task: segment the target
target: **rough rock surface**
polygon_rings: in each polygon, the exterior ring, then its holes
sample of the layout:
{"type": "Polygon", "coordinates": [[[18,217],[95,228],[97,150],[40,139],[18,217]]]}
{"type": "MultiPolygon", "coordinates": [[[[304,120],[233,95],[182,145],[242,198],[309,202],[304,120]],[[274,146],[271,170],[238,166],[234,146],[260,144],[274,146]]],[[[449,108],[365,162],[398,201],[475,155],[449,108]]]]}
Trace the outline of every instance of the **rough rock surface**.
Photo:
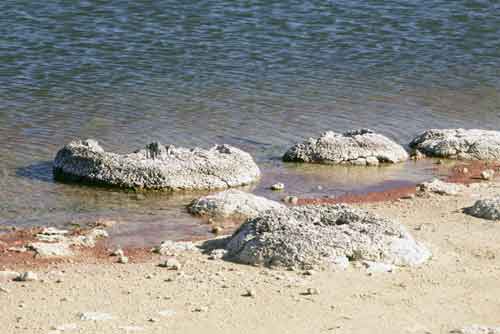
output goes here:
{"type": "Polygon", "coordinates": [[[460,329],[455,330],[451,331],[451,333],[460,334],[500,334],[500,327],[491,327],[479,325],[470,325],[472,326],[467,326],[460,329]]]}
{"type": "Polygon", "coordinates": [[[198,247],[193,242],[185,241],[180,241],[164,240],[159,246],[154,248],[153,251],[162,255],[166,255],[173,256],[185,252],[199,251],[198,247]]]}
{"type": "Polygon", "coordinates": [[[226,217],[235,216],[247,218],[254,217],[268,209],[277,209],[285,206],[281,203],[274,201],[247,192],[231,189],[218,193],[202,197],[194,201],[189,205],[188,210],[191,214],[213,217],[226,217]]]}
{"type": "Polygon", "coordinates": [[[75,255],[70,248],[69,243],[63,242],[52,243],[40,242],[35,242],[28,245],[28,249],[29,248],[35,251],[38,256],[45,257],[65,257],[75,255]]]}
{"type": "Polygon", "coordinates": [[[497,197],[486,199],[477,200],[474,205],[470,207],[465,209],[464,212],[470,215],[480,218],[491,220],[500,220],[500,196],[497,197]]]}
{"type": "Polygon", "coordinates": [[[249,220],[238,229],[228,240],[225,246],[227,253],[225,259],[248,264],[259,264],[275,266],[298,267],[304,268],[316,264],[334,264],[339,257],[346,257],[353,261],[371,261],[402,266],[412,266],[424,263],[431,255],[428,249],[414,240],[405,227],[388,219],[376,216],[364,211],[353,208],[346,205],[336,205],[318,206],[312,205],[267,211],[258,217],[249,220]]]}
{"type": "Polygon", "coordinates": [[[207,150],[198,148],[192,149],[178,148],[171,145],[165,146],[158,143],[151,143],[145,148],[129,154],[120,154],[107,152],[94,140],[76,140],[68,144],[57,153],[53,166],[54,174],[57,179],[86,182],[126,188],[165,190],[173,191],[178,190],[221,189],[250,184],[259,178],[260,170],[248,153],[227,145],[219,145],[207,150]]]}
{"type": "Polygon", "coordinates": [[[362,129],[348,132],[341,134],[330,131],[323,134],[318,138],[310,138],[304,142],[295,145],[287,151],[282,160],[296,162],[308,162],[330,164],[373,165],[377,165],[384,162],[391,163],[395,163],[406,160],[410,157],[402,146],[382,135],[367,129],[362,129]]]}
{"type": "Polygon", "coordinates": [[[417,187],[419,191],[426,192],[434,193],[442,195],[450,195],[452,196],[457,195],[461,192],[465,190],[465,186],[461,184],[451,183],[445,182],[438,179],[431,180],[433,181],[420,183],[417,187]]]}
{"type": "Polygon", "coordinates": [[[417,149],[428,156],[434,156],[454,159],[473,160],[500,160],[500,131],[494,131],[474,129],[469,130],[463,129],[430,129],[417,136],[409,145],[413,148],[417,149]]]}

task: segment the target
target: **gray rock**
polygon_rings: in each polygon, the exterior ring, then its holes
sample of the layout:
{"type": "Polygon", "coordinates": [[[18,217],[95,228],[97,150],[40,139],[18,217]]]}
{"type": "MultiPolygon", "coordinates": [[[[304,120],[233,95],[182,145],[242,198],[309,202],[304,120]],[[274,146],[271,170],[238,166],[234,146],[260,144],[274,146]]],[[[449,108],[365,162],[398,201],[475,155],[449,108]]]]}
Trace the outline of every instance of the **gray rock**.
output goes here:
{"type": "Polygon", "coordinates": [[[461,184],[451,183],[445,182],[438,179],[434,179],[429,182],[424,182],[417,185],[417,189],[422,192],[434,193],[442,195],[450,195],[452,196],[457,195],[465,190],[467,188],[461,184]]]}
{"type": "Polygon", "coordinates": [[[408,159],[408,154],[402,146],[382,135],[367,129],[360,129],[341,134],[330,131],[323,134],[318,138],[310,138],[304,142],[295,145],[287,151],[283,157],[283,161],[335,164],[367,165],[374,166],[380,163],[397,163],[408,159]]]}
{"type": "Polygon", "coordinates": [[[196,245],[192,242],[183,241],[179,241],[165,240],[159,246],[154,248],[153,251],[162,255],[173,256],[183,252],[193,251],[197,251],[199,250],[196,245]]]}
{"type": "Polygon", "coordinates": [[[53,163],[54,176],[58,179],[70,181],[78,181],[127,188],[165,190],[171,191],[182,190],[217,189],[233,187],[250,184],[258,179],[260,175],[260,170],[248,153],[227,145],[219,145],[207,150],[198,148],[192,149],[164,146],[158,143],[151,143],[145,148],[129,154],[120,154],[107,152],[94,140],[76,141],[71,142],[58,152],[53,163]]]}
{"type": "Polygon", "coordinates": [[[35,251],[38,256],[43,257],[66,257],[75,255],[71,249],[70,250],[70,245],[66,242],[49,243],[41,242],[35,242],[28,245],[28,249],[29,248],[35,251]]]}
{"type": "Polygon", "coordinates": [[[469,130],[463,129],[430,129],[417,136],[409,145],[413,148],[417,149],[429,156],[433,156],[453,159],[474,160],[500,160],[500,131],[494,131],[474,129],[469,130]]]}
{"type": "Polygon", "coordinates": [[[273,266],[296,267],[306,268],[317,264],[336,265],[340,256],[355,261],[368,261],[381,262],[401,266],[411,266],[423,264],[431,255],[428,249],[414,240],[405,227],[388,219],[376,216],[364,211],[352,208],[346,205],[332,205],[318,206],[312,205],[267,211],[259,216],[249,220],[245,223],[230,237],[225,245],[227,252],[225,258],[241,263],[273,266]]]}
{"type": "Polygon", "coordinates": [[[460,329],[453,330],[449,333],[460,334],[500,334],[500,327],[491,327],[479,325],[470,325],[472,326],[467,326],[460,329]]]}
{"type": "Polygon", "coordinates": [[[191,214],[213,217],[213,218],[238,217],[244,218],[255,217],[260,213],[270,209],[274,209],[284,207],[283,204],[246,192],[234,189],[230,189],[219,193],[202,197],[194,201],[189,205],[188,210],[191,214]]]}
{"type": "Polygon", "coordinates": [[[491,220],[500,220],[500,196],[497,197],[486,199],[477,200],[472,207],[466,208],[465,207],[464,212],[470,215],[480,218],[491,220]]]}

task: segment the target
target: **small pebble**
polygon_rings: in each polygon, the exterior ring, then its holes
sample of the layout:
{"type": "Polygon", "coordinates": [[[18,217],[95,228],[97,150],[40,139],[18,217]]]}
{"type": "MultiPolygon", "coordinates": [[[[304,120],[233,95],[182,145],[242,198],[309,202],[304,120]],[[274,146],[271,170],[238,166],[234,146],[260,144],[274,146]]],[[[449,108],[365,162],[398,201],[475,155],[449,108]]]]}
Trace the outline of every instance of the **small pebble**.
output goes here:
{"type": "Polygon", "coordinates": [[[308,295],[319,295],[319,290],[316,288],[309,288],[307,289],[305,294],[308,295]]]}
{"type": "Polygon", "coordinates": [[[276,183],[271,186],[271,190],[278,191],[284,190],[285,186],[283,183],[276,183]]]}
{"type": "Polygon", "coordinates": [[[256,294],[255,290],[251,289],[247,289],[245,293],[244,295],[243,293],[243,296],[248,297],[255,297],[256,295],[256,294]]]}
{"type": "Polygon", "coordinates": [[[27,272],[25,272],[18,277],[17,280],[20,281],[26,282],[33,281],[37,281],[38,279],[38,277],[36,273],[29,271],[27,272]]]}
{"type": "Polygon", "coordinates": [[[298,197],[294,196],[287,196],[282,200],[285,202],[290,204],[295,205],[298,203],[298,197]]]}
{"type": "Polygon", "coordinates": [[[127,264],[129,262],[129,258],[125,256],[120,256],[118,260],[118,263],[125,264],[127,264]]]}

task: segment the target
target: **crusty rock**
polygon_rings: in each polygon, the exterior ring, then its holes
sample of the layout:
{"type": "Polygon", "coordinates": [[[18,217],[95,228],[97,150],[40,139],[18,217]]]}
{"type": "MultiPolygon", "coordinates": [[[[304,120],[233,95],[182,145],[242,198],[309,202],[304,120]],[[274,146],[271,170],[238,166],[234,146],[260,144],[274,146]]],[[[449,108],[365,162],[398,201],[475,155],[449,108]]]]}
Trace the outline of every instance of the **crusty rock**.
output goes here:
{"type": "Polygon", "coordinates": [[[28,245],[28,249],[29,248],[35,251],[38,256],[43,257],[65,257],[74,255],[71,249],[70,250],[70,245],[66,242],[49,243],[41,242],[35,242],[28,245]]]}
{"type": "Polygon", "coordinates": [[[460,329],[452,330],[451,333],[458,334],[500,334],[500,327],[491,327],[479,325],[470,325],[472,326],[467,326],[460,329]]]}
{"type": "Polygon", "coordinates": [[[173,256],[183,252],[192,251],[197,251],[199,250],[196,245],[192,242],[186,241],[181,241],[165,240],[157,247],[153,249],[154,252],[163,255],[173,256]]]}
{"type": "Polygon", "coordinates": [[[361,210],[352,208],[346,205],[332,205],[318,206],[312,205],[298,207],[270,210],[244,223],[227,241],[225,245],[227,252],[225,258],[240,263],[290,267],[299,267],[306,268],[316,264],[336,264],[339,258],[346,257],[353,261],[371,261],[402,266],[410,266],[422,264],[431,256],[428,249],[414,240],[405,227],[388,219],[376,216],[361,210]]]}
{"type": "Polygon", "coordinates": [[[245,218],[253,217],[266,210],[284,207],[283,204],[246,192],[234,189],[228,190],[211,195],[205,196],[193,201],[188,207],[188,211],[193,214],[220,218],[235,216],[245,218]]]}
{"type": "Polygon", "coordinates": [[[420,183],[417,187],[418,191],[434,193],[442,195],[450,195],[452,196],[457,195],[461,192],[465,190],[465,186],[461,184],[451,183],[445,182],[438,179],[431,180],[433,181],[420,183]]]}
{"type": "Polygon", "coordinates": [[[477,200],[474,205],[468,208],[464,209],[464,212],[470,215],[480,218],[491,220],[500,220],[500,196],[497,197],[486,199],[477,200]]]}
{"type": "Polygon", "coordinates": [[[409,145],[413,148],[418,149],[426,155],[453,159],[474,160],[500,160],[500,132],[496,131],[473,129],[468,130],[464,129],[430,129],[417,136],[409,145]]]}
{"type": "Polygon", "coordinates": [[[367,129],[362,129],[348,132],[341,134],[330,131],[323,134],[318,138],[310,138],[302,143],[295,145],[287,151],[283,157],[283,161],[320,163],[329,164],[340,164],[363,165],[375,166],[379,163],[396,163],[408,159],[408,154],[402,146],[382,135],[367,129]]]}
{"type": "Polygon", "coordinates": [[[57,179],[86,182],[128,188],[164,190],[172,191],[181,190],[215,189],[226,188],[250,184],[258,179],[260,175],[260,170],[248,153],[227,145],[219,145],[207,150],[198,148],[192,149],[164,146],[158,143],[151,143],[145,148],[129,154],[120,154],[107,152],[94,140],[76,140],[68,144],[57,153],[53,166],[54,174],[57,179]]]}

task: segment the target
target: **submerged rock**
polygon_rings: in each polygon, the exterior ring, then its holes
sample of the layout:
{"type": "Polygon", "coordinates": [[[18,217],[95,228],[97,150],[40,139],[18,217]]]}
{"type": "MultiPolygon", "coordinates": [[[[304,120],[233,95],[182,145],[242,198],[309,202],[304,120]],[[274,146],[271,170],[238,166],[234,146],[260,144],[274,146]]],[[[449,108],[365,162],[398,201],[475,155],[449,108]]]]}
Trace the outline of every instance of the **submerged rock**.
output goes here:
{"type": "Polygon", "coordinates": [[[380,163],[395,163],[409,159],[408,154],[402,146],[382,135],[367,129],[362,129],[348,132],[341,134],[330,131],[323,134],[318,138],[310,138],[304,142],[295,145],[287,151],[283,157],[283,161],[335,164],[368,165],[377,165],[380,163]]]}
{"type": "Polygon", "coordinates": [[[452,196],[457,195],[461,192],[465,190],[466,186],[461,184],[451,183],[445,182],[438,179],[434,179],[429,182],[424,182],[417,185],[417,189],[422,192],[427,192],[434,193],[442,195],[450,195],[452,196]]]}
{"type": "Polygon", "coordinates": [[[281,208],[285,206],[278,202],[274,201],[246,192],[233,189],[228,190],[211,195],[205,196],[193,201],[188,207],[188,211],[193,214],[197,215],[222,218],[235,216],[245,218],[254,217],[265,210],[281,208]]]}
{"type": "Polygon", "coordinates": [[[412,266],[424,263],[431,255],[428,249],[414,240],[404,226],[385,218],[379,217],[364,211],[352,208],[346,205],[332,205],[318,206],[312,205],[267,211],[259,216],[249,220],[240,227],[227,241],[225,245],[227,252],[226,259],[242,263],[263,265],[306,268],[317,264],[336,265],[339,258],[347,258],[352,261],[371,261],[402,266],[412,266]]]}
{"type": "Polygon", "coordinates": [[[250,184],[258,179],[260,175],[260,170],[248,153],[228,145],[219,145],[207,150],[198,148],[192,149],[164,146],[158,143],[151,143],[145,148],[129,154],[120,154],[104,151],[96,140],[77,140],[71,142],[57,153],[53,166],[54,174],[57,179],[72,181],[79,181],[128,188],[164,190],[174,191],[179,190],[215,189],[226,188],[250,184]]]}
{"type": "Polygon", "coordinates": [[[472,207],[464,209],[464,212],[470,215],[480,218],[491,220],[500,220],[500,196],[498,196],[493,198],[477,200],[472,207]]]}
{"type": "Polygon", "coordinates": [[[431,156],[455,159],[472,160],[500,160],[500,132],[496,131],[473,129],[469,130],[463,129],[430,129],[417,136],[409,145],[413,148],[418,149],[426,155],[431,156]]]}

